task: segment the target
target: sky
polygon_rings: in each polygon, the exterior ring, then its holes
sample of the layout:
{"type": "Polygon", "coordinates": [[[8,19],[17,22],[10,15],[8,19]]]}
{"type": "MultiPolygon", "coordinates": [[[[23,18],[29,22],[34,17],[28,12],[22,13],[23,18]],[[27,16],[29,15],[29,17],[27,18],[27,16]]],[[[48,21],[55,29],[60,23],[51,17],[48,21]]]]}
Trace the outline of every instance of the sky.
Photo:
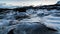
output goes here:
{"type": "Polygon", "coordinates": [[[45,5],[54,4],[58,1],[60,0],[0,0],[0,5],[6,5],[11,6],[9,5],[16,6],[24,6],[35,5],[33,6],[41,5],[45,5]]]}

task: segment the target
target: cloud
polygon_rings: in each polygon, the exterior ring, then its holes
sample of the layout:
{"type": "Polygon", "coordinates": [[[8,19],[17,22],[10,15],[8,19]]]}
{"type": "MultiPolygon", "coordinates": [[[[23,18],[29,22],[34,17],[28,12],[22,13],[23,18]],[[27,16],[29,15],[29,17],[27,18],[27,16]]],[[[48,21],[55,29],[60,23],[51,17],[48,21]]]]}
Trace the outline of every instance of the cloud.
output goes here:
{"type": "Polygon", "coordinates": [[[6,3],[0,3],[0,6],[2,6],[6,5],[6,3]]]}
{"type": "Polygon", "coordinates": [[[28,5],[36,5],[43,4],[41,5],[48,4],[46,5],[50,4],[53,4],[57,2],[59,0],[0,0],[0,3],[6,3],[8,5],[16,5],[14,6],[19,5],[19,6],[28,5]]]}

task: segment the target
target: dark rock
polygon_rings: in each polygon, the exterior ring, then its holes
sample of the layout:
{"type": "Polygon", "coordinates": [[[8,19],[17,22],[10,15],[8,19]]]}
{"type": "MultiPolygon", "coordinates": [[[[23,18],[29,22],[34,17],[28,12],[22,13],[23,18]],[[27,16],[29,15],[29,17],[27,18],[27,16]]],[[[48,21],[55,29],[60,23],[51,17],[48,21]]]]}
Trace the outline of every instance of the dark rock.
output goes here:
{"type": "Polygon", "coordinates": [[[60,4],[60,1],[59,1],[55,4],[60,4]]]}

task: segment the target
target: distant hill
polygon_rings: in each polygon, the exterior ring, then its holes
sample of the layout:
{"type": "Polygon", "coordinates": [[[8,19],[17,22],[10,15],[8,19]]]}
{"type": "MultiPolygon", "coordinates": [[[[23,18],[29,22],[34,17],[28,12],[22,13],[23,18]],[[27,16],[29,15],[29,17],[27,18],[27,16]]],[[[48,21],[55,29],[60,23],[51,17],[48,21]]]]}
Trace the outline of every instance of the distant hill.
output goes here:
{"type": "Polygon", "coordinates": [[[52,5],[48,5],[38,6],[32,7],[34,6],[26,6],[13,8],[14,9],[8,8],[0,8],[0,12],[2,10],[11,10],[23,12],[26,12],[26,10],[31,9],[45,9],[50,10],[55,9],[60,10],[60,1],[56,2],[58,3],[52,5]]]}

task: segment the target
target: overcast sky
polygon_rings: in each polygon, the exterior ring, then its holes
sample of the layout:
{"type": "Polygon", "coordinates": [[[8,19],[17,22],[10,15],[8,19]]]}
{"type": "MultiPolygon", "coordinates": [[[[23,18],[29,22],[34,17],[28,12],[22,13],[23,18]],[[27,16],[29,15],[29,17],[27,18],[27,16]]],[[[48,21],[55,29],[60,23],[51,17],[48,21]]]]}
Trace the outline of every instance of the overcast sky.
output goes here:
{"type": "Polygon", "coordinates": [[[24,6],[28,5],[26,6],[31,5],[36,5],[34,6],[39,5],[45,5],[54,4],[58,1],[60,0],[0,0],[0,5],[6,4],[7,5],[19,6],[24,6]]]}

